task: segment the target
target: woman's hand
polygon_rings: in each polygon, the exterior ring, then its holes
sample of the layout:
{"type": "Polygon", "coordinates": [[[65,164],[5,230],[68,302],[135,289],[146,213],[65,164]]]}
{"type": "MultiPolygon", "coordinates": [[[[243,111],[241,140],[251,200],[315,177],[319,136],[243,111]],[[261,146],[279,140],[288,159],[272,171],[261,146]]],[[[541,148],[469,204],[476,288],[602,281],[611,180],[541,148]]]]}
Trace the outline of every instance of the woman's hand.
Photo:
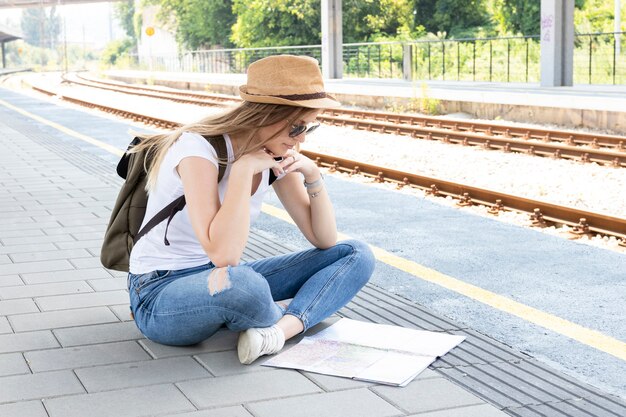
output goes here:
{"type": "Polygon", "coordinates": [[[244,166],[252,171],[252,175],[262,172],[269,168],[273,169],[276,175],[283,173],[283,168],[278,161],[276,161],[272,155],[267,151],[261,148],[260,150],[242,155],[233,165],[233,167],[245,167],[244,166]]]}
{"type": "Polygon", "coordinates": [[[313,182],[320,178],[320,171],[316,164],[311,159],[293,150],[287,151],[287,153],[279,163],[279,165],[285,173],[295,172],[299,172],[303,174],[305,179],[308,182],[313,182]]]}

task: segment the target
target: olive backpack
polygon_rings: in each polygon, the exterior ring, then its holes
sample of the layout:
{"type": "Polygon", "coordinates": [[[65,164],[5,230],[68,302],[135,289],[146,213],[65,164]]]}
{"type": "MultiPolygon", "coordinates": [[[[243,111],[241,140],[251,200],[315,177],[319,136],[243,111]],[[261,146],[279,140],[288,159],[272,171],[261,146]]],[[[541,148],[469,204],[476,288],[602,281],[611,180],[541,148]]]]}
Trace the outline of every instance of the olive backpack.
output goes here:
{"type": "MultiPolygon", "coordinates": [[[[167,227],[176,213],[182,210],[187,203],[183,194],[161,210],[140,229],[145,215],[148,196],[145,189],[147,176],[144,166],[144,161],[151,156],[144,151],[131,153],[128,151],[141,142],[141,138],[134,138],[127,150],[117,165],[117,174],[125,180],[116,199],[105,234],[100,257],[102,265],[106,268],[121,271],[128,271],[131,250],[138,240],[158,224],[167,219],[167,224],[163,243],[169,247],[170,243],[167,239],[167,227]]],[[[227,160],[227,150],[225,140],[223,136],[204,137],[216,150],[219,160],[227,160]]],[[[218,183],[223,177],[226,169],[225,165],[219,164],[218,183]]],[[[269,185],[277,178],[270,169],[269,185]]]]}

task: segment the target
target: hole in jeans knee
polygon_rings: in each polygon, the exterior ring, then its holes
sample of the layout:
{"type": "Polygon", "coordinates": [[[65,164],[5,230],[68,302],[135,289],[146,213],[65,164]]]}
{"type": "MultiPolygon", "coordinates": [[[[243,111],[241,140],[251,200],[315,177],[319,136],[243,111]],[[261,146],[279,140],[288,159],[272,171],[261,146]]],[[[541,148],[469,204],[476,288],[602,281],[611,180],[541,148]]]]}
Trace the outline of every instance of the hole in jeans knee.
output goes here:
{"type": "Polygon", "coordinates": [[[221,268],[215,268],[210,274],[208,278],[208,288],[209,294],[213,296],[231,287],[231,283],[228,274],[228,267],[223,267],[221,268]]]}

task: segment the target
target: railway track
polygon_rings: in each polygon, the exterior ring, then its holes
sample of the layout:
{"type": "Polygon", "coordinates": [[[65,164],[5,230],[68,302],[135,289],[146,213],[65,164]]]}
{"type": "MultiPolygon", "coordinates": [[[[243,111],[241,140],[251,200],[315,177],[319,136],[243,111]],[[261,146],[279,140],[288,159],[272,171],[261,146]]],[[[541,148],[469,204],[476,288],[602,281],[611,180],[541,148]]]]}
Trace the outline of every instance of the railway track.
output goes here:
{"type": "MultiPolygon", "coordinates": [[[[567,225],[572,227],[571,238],[595,234],[614,236],[621,240],[619,245],[626,246],[626,219],[585,211],[489,190],[396,170],[309,151],[301,151],[308,157],[314,160],[321,166],[326,167],[333,171],[345,172],[350,174],[367,176],[378,182],[391,182],[397,184],[397,187],[413,187],[423,189],[434,196],[449,196],[458,199],[458,205],[464,206],[475,205],[484,205],[489,207],[489,212],[495,215],[503,211],[510,210],[529,214],[534,226],[543,227],[550,225],[567,225]]],[[[154,117],[107,106],[76,97],[60,96],[63,100],[86,107],[93,108],[125,118],[166,129],[174,129],[180,127],[181,123],[172,120],[158,119],[154,117]]],[[[47,95],[58,96],[57,92],[33,85],[33,89],[47,95]]]]}
{"type": "MultiPolygon", "coordinates": [[[[441,118],[349,109],[328,109],[317,118],[327,124],[383,133],[405,135],[420,139],[433,140],[467,146],[479,146],[486,149],[523,153],[539,156],[596,163],[614,167],[626,167],[626,137],[588,133],[516,126],[506,126],[481,122],[454,120],[447,120],[441,118]]],[[[238,98],[208,93],[183,91],[164,88],[132,85],[93,79],[75,73],[64,78],[66,82],[113,91],[201,106],[222,106],[241,102],[238,98]]]]}

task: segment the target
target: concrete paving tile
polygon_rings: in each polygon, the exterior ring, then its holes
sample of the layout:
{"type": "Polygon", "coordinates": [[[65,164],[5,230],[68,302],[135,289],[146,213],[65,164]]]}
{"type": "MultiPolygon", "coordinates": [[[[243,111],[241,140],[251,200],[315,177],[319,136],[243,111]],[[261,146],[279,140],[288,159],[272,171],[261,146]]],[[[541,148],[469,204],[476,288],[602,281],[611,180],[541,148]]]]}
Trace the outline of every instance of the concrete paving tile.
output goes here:
{"type": "Polygon", "coordinates": [[[0,254],[12,254],[34,252],[38,252],[55,250],[59,249],[52,243],[38,243],[32,242],[28,244],[5,246],[0,246],[0,254]]]}
{"type": "Polygon", "coordinates": [[[357,389],[344,391],[302,396],[247,404],[248,409],[257,417],[290,417],[294,415],[296,409],[298,417],[360,417],[364,416],[373,417],[382,417],[401,416],[405,414],[367,389],[357,389]]]}
{"type": "Polygon", "coordinates": [[[9,323],[7,318],[3,316],[0,316],[0,334],[12,333],[13,331],[9,323]]]}
{"type": "Polygon", "coordinates": [[[107,307],[90,308],[66,310],[26,314],[11,316],[10,319],[11,324],[16,332],[22,332],[35,330],[54,329],[66,327],[105,323],[118,322],[117,318],[107,307]]]}
{"type": "Polygon", "coordinates": [[[5,231],[23,231],[35,229],[41,229],[58,227],[61,225],[55,221],[49,221],[47,222],[20,223],[18,224],[14,223],[3,225],[3,235],[5,231]]]}
{"type": "Polygon", "coordinates": [[[108,223],[108,219],[99,218],[89,213],[91,216],[78,219],[59,219],[58,222],[64,227],[87,226],[96,226],[105,227],[108,223]]]}
{"type": "Polygon", "coordinates": [[[0,354],[0,376],[5,376],[23,374],[27,374],[31,372],[22,354],[20,353],[11,353],[9,354],[0,354]]]}
{"type": "Polygon", "coordinates": [[[120,322],[104,324],[81,326],[53,330],[53,333],[59,341],[61,345],[65,347],[124,341],[143,339],[144,337],[137,328],[134,322],[130,321],[126,322],[120,322]]]}
{"type": "Polygon", "coordinates": [[[44,261],[49,260],[63,259],[87,257],[91,257],[92,255],[84,249],[58,249],[50,251],[46,251],[25,253],[21,253],[11,254],[11,257],[15,263],[26,262],[44,261]]]}
{"type": "Polygon", "coordinates": [[[33,372],[41,372],[66,369],[73,369],[81,367],[113,364],[144,360],[150,359],[150,356],[135,342],[131,341],[129,342],[121,342],[65,348],[28,352],[24,354],[33,372]]]}
{"type": "Polygon", "coordinates": [[[64,294],[71,294],[87,292],[94,292],[93,288],[83,281],[76,281],[72,282],[66,282],[46,284],[22,285],[10,287],[4,287],[0,288],[0,298],[6,299],[29,298],[43,296],[48,296],[64,294]]]}
{"type": "Polygon", "coordinates": [[[201,408],[235,405],[247,402],[320,392],[322,390],[296,371],[286,370],[277,370],[268,372],[257,372],[212,378],[179,383],[177,385],[186,396],[196,405],[201,408]]]}
{"type": "Polygon", "coordinates": [[[101,226],[80,226],[64,227],[58,226],[60,227],[51,227],[43,229],[46,235],[68,234],[83,233],[92,233],[92,238],[96,237],[100,237],[104,235],[105,228],[101,226]]]}
{"type": "Polygon", "coordinates": [[[232,406],[234,407],[229,407],[199,411],[179,414],[170,414],[162,417],[253,417],[243,406],[232,406]]]}
{"type": "Polygon", "coordinates": [[[96,291],[127,290],[127,277],[119,278],[113,278],[105,279],[91,280],[87,281],[90,286],[96,291]]]}
{"type": "Polygon", "coordinates": [[[132,417],[161,415],[167,413],[190,411],[197,409],[172,385],[157,385],[145,387],[65,397],[44,400],[50,417],[110,417],[115,416],[132,417]]]}
{"type": "Polygon", "coordinates": [[[7,238],[0,238],[5,245],[20,245],[34,243],[55,243],[63,241],[72,241],[76,240],[70,235],[66,234],[50,236],[43,235],[43,231],[40,236],[39,234],[35,237],[28,237],[30,236],[21,237],[25,235],[21,234],[18,236],[7,238]]]}
{"type": "Polygon", "coordinates": [[[3,388],[0,392],[0,404],[10,402],[29,400],[62,395],[76,394],[85,392],[77,377],[70,371],[56,371],[5,377],[0,377],[0,384],[3,388]]]}
{"type": "Polygon", "coordinates": [[[66,260],[52,260],[54,261],[31,262],[14,264],[3,266],[0,270],[0,275],[28,274],[28,273],[57,271],[66,270],[71,270],[75,269],[73,265],[66,260]]]}
{"type": "Polygon", "coordinates": [[[449,381],[443,378],[435,378],[423,380],[415,380],[405,387],[401,388],[386,386],[378,386],[371,389],[393,404],[405,410],[409,413],[418,413],[472,405],[484,404],[484,401],[449,381]]]}
{"type": "Polygon", "coordinates": [[[161,358],[188,355],[194,355],[204,353],[231,350],[236,348],[238,333],[224,329],[219,331],[208,339],[198,344],[191,346],[170,346],[159,344],[149,340],[141,340],[140,342],[148,352],[156,358],[161,358]]]}
{"type": "Polygon", "coordinates": [[[97,268],[91,268],[75,270],[77,269],[62,271],[51,271],[32,273],[26,273],[20,275],[27,284],[32,284],[69,281],[78,281],[94,279],[109,278],[112,276],[101,266],[97,268]]]}
{"type": "Polygon", "coordinates": [[[95,392],[158,384],[179,382],[210,377],[210,373],[191,357],[177,357],[173,358],[150,360],[104,366],[100,366],[74,370],[88,392],[95,392]]]}
{"type": "Polygon", "coordinates": [[[67,295],[44,297],[39,297],[34,299],[38,306],[44,311],[62,310],[78,308],[89,307],[112,305],[128,302],[129,298],[127,291],[121,291],[111,291],[91,293],[81,294],[67,295]]]}
{"type": "Polygon", "coordinates": [[[36,229],[18,230],[0,230],[0,238],[5,245],[15,244],[9,239],[14,238],[23,238],[30,237],[30,241],[39,241],[38,237],[42,237],[46,235],[41,229],[35,228],[36,229]]]}
{"type": "Polygon", "coordinates": [[[129,321],[133,321],[132,317],[130,315],[130,305],[131,304],[127,303],[121,305],[109,306],[109,308],[115,315],[118,319],[125,322],[129,321]]]}
{"type": "Polygon", "coordinates": [[[19,275],[10,275],[6,276],[0,276],[0,287],[11,286],[24,285],[24,282],[20,279],[19,275]]]}
{"type": "Polygon", "coordinates": [[[31,299],[17,299],[13,300],[8,300],[0,301],[0,316],[5,316],[24,313],[39,312],[39,310],[35,304],[31,299]]]}
{"type": "Polygon", "coordinates": [[[275,368],[260,366],[265,362],[271,358],[271,356],[265,356],[260,358],[251,365],[242,365],[239,361],[236,350],[229,350],[227,351],[217,352],[202,354],[196,356],[197,360],[201,362],[213,375],[220,376],[245,373],[271,370],[275,368]]]}
{"type": "Polygon", "coordinates": [[[12,259],[7,255],[0,255],[0,265],[3,265],[12,263],[12,259]]]}
{"type": "Polygon", "coordinates": [[[44,407],[40,401],[27,401],[29,402],[9,403],[11,404],[0,405],[0,416],[5,417],[49,417],[44,407]]]}
{"type": "Polygon", "coordinates": [[[21,219],[36,215],[47,214],[47,211],[42,207],[37,207],[31,206],[33,207],[28,207],[24,210],[16,211],[8,211],[10,212],[0,210],[1,215],[3,220],[7,220],[17,221],[21,219]]]}
{"type": "Polygon", "coordinates": [[[510,415],[489,404],[482,404],[480,405],[468,406],[459,408],[436,411],[412,415],[408,417],[507,417],[510,415]]]}
{"type": "Polygon", "coordinates": [[[39,332],[17,333],[13,333],[4,335],[0,335],[0,353],[21,352],[40,349],[55,348],[60,346],[59,344],[50,331],[37,331],[39,332]]]}
{"type": "MultiPolygon", "coordinates": [[[[77,269],[90,268],[102,267],[99,257],[93,257],[91,258],[84,258],[70,259],[71,263],[76,266],[77,269]]],[[[93,234],[92,237],[93,239],[93,234]]]]}
{"type": "Polygon", "coordinates": [[[73,235],[79,240],[68,242],[59,242],[55,245],[62,249],[83,248],[88,249],[86,248],[98,247],[102,245],[102,239],[93,239],[93,235],[85,237],[88,239],[80,239],[80,236],[73,235]]]}

